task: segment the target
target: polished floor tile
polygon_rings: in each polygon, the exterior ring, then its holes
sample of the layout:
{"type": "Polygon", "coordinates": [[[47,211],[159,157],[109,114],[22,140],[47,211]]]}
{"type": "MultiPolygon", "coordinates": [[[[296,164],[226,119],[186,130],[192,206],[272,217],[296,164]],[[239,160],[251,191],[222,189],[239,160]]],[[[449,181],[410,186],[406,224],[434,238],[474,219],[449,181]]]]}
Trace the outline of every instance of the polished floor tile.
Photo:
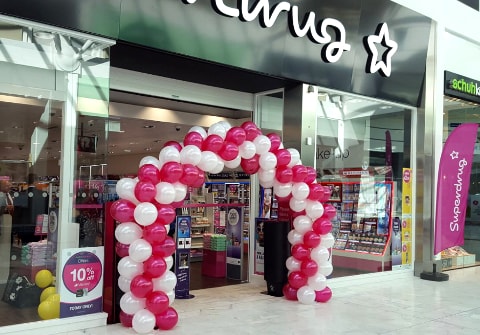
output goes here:
{"type": "MultiPolygon", "coordinates": [[[[254,278],[251,283],[238,285],[192,291],[196,298],[188,300],[175,300],[173,306],[179,314],[179,323],[172,331],[155,331],[151,334],[192,335],[218,334],[241,335],[287,335],[346,334],[365,335],[378,334],[393,335],[414,334],[431,335],[462,334],[480,334],[480,291],[479,286],[480,266],[448,272],[450,279],[445,282],[431,282],[414,277],[412,272],[406,271],[372,274],[332,279],[328,282],[334,294],[330,301],[324,304],[306,305],[263,294],[266,288],[262,278],[254,278]]],[[[91,335],[134,335],[135,331],[117,324],[80,331],[68,335],[86,334],[91,335]]]]}

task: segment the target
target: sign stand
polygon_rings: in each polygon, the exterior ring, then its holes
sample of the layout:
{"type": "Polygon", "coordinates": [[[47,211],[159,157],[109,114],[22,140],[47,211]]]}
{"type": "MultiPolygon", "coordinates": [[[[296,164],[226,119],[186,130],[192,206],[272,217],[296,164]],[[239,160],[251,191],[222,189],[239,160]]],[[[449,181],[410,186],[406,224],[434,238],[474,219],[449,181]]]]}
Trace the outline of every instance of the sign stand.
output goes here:
{"type": "Polygon", "coordinates": [[[238,280],[242,280],[243,256],[243,209],[240,207],[231,207],[227,213],[226,227],[227,243],[227,247],[226,264],[227,262],[226,277],[229,279],[238,280]]]}
{"type": "Polygon", "coordinates": [[[190,286],[190,260],[191,238],[191,216],[176,216],[176,240],[175,263],[175,273],[177,277],[177,284],[175,288],[175,297],[178,299],[190,299],[195,297],[189,292],[190,286]]]}

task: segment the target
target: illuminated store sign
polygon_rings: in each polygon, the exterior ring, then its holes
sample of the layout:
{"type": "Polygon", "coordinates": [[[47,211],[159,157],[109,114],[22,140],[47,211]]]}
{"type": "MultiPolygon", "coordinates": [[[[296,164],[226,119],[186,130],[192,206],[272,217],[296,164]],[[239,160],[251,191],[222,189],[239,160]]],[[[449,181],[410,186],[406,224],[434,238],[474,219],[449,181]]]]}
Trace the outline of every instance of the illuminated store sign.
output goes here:
{"type": "Polygon", "coordinates": [[[457,74],[445,71],[445,94],[449,96],[466,100],[478,103],[480,103],[480,82],[470,78],[457,74]]]}

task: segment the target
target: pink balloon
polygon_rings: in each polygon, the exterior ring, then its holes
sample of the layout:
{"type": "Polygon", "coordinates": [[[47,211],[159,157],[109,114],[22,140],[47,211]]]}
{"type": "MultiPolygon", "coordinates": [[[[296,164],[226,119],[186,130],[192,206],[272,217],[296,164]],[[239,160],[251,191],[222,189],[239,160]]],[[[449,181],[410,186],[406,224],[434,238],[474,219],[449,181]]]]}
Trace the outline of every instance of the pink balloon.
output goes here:
{"type": "Polygon", "coordinates": [[[301,271],[305,276],[310,277],[314,276],[317,273],[318,269],[318,265],[315,261],[311,259],[307,259],[301,263],[301,271]]]}
{"type": "Polygon", "coordinates": [[[244,129],[240,127],[233,127],[228,130],[226,135],[225,140],[226,141],[234,143],[238,146],[242,144],[246,139],[246,133],[244,129]]]}
{"type": "Polygon", "coordinates": [[[162,166],[160,173],[162,181],[170,183],[174,183],[178,181],[182,177],[183,173],[183,169],[181,163],[171,161],[166,163],[162,166]]]}
{"type": "Polygon", "coordinates": [[[172,141],[168,141],[162,146],[165,147],[169,146],[173,146],[180,152],[182,149],[182,147],[180,143],[176,141],[170,140],[172,141]]]}
{"type": "Polygon", "coordinates": [[[308,281],[308,277],[300,271],[292,271],[288,276],[288,282],[292,288],[297,289],[297,290],[301,287],[306,285],[308,281]]]}
{"type": "Polygon", "coordinates": [[[222,137],[216,134],[212,134],[207,136],[204,140],[202,144],[202,151],[211,151],[215,153],[218,153],[222,148],[224,142],[222,138],[222,137]]]}
{"type": "Polygon", "coordinates": [[[239,150],[238,145],[235,144],[231,142],[225,141],[220,151],[219,150],[219,155],[222,159],[226,161],[230,161],[236,158],[239,154],[239,150]]]}
{"type": "Polygon", "coordinates": [[[306,211],[305,210],[299,211],[301,212],[296,212],[292,210],[290,210],[290,215],[292,220],[299,216],[302,216],[306,215],[306,211]]]}
{"type": "Polygon", "coordinates": [[[259,162],[259,155],[255,155],[255,156],[249,159],[241,159],[241,163],[240,164],[244,172],[248,174],[254,174],[258,171],[260,167],[259,162]]]}
{"type": "Polygon", "coordinates": [[[309,258],[310,254],[310,251],[308,247],[307,247],[303,244],[297,244],[293,246],[292,245],[291,252],[292,256],[298,260],[303,261],[309,258]]]}
{"type": "Polygon", "coordinates": [[[324,303],[329,301],[330,300],[332,296],[332,292],[330,288],[327,286],[326,288],[320,291],[315,291],[315,296],[316,294],[315,300],[316,302],[320,302],[324,303]]]}
{"type": "Polygon", "coordinates": [[[143,261],[144,269],[144,275],[149,278],[156,278],[162,276],[167,270],[167,265],[165,259],[162,257],[153,255],[149,258],[144,262],[143,261]]]}
{"type": "Polygon", "coordinates": [[[252,141],[259,135],[261,135],[261,132],[255,124],[251,121],[246,121],[240,126],[245,130],[246,134],[246,140],[251,141],[252,141]]]}
{"type": "Polygon", "coordinates": [[[336,215],[337,214],[336,210],[334,206],[330,204],[325,204],[324,207],[324,211],[323,216],[328,218],[329,220],[333,219],[336,215]]]}
{"type": "Polygon", "coordinates": [[[130,285],[130,289],[133,295],[138,298],[145,298],[149,293],[153,291],[153,283],[151,279],[143,275],[136,275],[131,281],[130,285]]]}
{"type": "Polygon", "coordinates": [[[134,211],[136,207],[136,205],[129,201],[125,199],[119,199],[113,203],[110,209],[110,213],[114,219],[122,223],[125,222],[134,222],[134,211]]]}
{"type": "Polygon", "coordinates": [[[179,180],[181,183],[185,185],[190,186],[198,179],[199,171],[197,167],[191,164],[183,164],[182,169],[183,167],[183,171],[182,175],[179,180]]]}
{"type": "Polygon", "coordinates": [[[312,230],[318,234],[320,235],[324,235],[329,233],[332,229],[332,225],[331,221],[327,218],[323,216],[314,221],[312,225],[312,230]]]}
{"type": "Polygon", "coordinates": [[[164,330],[169,330],[175,327],[175,326],[178,322],[178,314],[174,308],[170,307],[168,307],[168,308],[165,312],[158,314],[155,316],[156,320],[156,325],[159,329],[164,330]]]}
{"type": "Polygon", "coordinates": [[[169,299],[167,294],[161,291],[153,291],[146,296],[146,308],[151,312],[156,315],[164,312],[168,309],[169,305],[169,299]]]}
{"type": "Polygon", "coordinates": [[[122,243],[117,241],[115,245],[115,250],[117,255],[121,258],[125,257],[129,255],[129,245],[125,244],[122,243]]]}
{"type": "Polygon", "coordinates": [[[307,167],[307,176],[304,181],[305,183],[309,184],[313,183],[316,179],[317,175],[316,169],[312,167],[307,167]]]}
{"type": "Polygon", "coordinates": [[[148,182],[155,184],[159,183],[160,179],[161,179],[159,170],[155,165],[151,164],[143,164],[138,170],[138,177],[139,181],[148,182]]]}
{"type": "Polygon", "coordinates": [[[323,201],[325,202],[329,200],[331,196],[332,191],[330,187],[326,186],[324,186],[324,194],[323,201]]]}
{"type": "Polygon", "coordinates": [[[281,138],[278,134],[274,133],[270,133],[266,135],[270,140],[271,144],[270,152],[276,152],[279,148],[281,144],[282,143],[281,138]]]}
{"type": "Polygon", "coordinates": [[[287,300],[291,300],[294,301],[298,300],[297,295],[297,289],[294,288],[287,283],[287,284],[284,285],[282,291],[284,296],[287,300]]]}
{"type": "Polygon", "coordinates": [[[170,205],[160,204],[156,204],[157,212],[158,210],[157,218],[154,223],[159,223],[165,225],[169,224],[175,219],[176,215],[175,209],[170,205]]]}
{"type": "Polygon", "coordinates": [[[191,186],[195,188],[198,188],[203,186],[205,182],[205,174],[202,170],[197,168],[198,173],[197,178],[191,186]]]}
{"type": "Polygon", "coordinates": [[[320,245],[321,239],[320,235],[318,234],[314,231],[308,231],[304,234],[303,241],[305,246],[309,248],[314,248],[320,245]]]}
{"type": "Polygon", "coordinates": [[[293,177],[292,181],[295,182],[304,182],[307,177],[308,173],[308,171],[306,167],[302,165],[296,165],[292,167],[293,177]]]}
{"type": "Polygon", "coordinates": [[[324,188],[321,184],[317,184],[313,183],[308,185],[310,190],[308,197],[308,199],[313,200],[322,201],[322,200],[324,196],[324,188]]]}
{"type": "Polygon", "coordinates": [[[276,178],[280,183],[284,184],[289,183],[292,181],[293,177],[293,172],[291,168],[284,166],[280,166],[282,167],[278,167],[276,171],[276,178]]]}
{"type": "Polygon", "coordinates": [[[155,185],[150,181],[139,181],[135,186],[134,193],[136,198],[141,202],[150,202],[154,199],[157,192],[156,191],[155,185]]]}
{"type": "Polygon", "coordinates": [[[132,326],[133,314],[128,314],[126,313],[122,310],[120,310],[119,317],[121,325],[127,328],[131,328],[132,326]]]}
{"type": "Polygon", "coordinates": [[[284,166],[289,164],[291,160],[291,156],[290,152],[286,149],[280,149],[276,151],[275,154],[277,158],[277,166],[284,166]]]}
{"type": "Polygon", "coordinates": [[[190,145],[194,145],[201,149],[202,148],[203,138],[201,134],[195,131],[190,131],[192,132],[187,133],[185,137],[184,138],[184,146],[190,145]]]}
{"type": "Polygon", "coordinates": [[[167,236],[163,242],[153,245],[152,246],[152,254],[156,256],[165,257],[171,256],[175,250],[176,246],[176,244],[174,240],[169,236],[167,236]]]}
{"type": "Polygon", "coordinates": [[[148,242],[153,245],[164,241],[167,235],[167,230],[166,232],[165,224],[159,223],[154,223],[152,224],[144,227],[143,230],[143,234],[142,238],[144,239],[148,242]]]}

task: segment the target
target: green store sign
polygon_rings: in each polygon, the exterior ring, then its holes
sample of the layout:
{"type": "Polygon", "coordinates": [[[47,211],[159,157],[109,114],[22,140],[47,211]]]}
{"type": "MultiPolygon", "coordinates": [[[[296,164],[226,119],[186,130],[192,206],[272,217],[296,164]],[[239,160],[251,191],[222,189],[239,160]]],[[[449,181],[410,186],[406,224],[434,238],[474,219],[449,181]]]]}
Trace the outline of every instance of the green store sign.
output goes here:
{"type": "Polygon", "coordinates": [[[476,103],[480,103],[480,82],[476,80],[457,74],[445,71],[445,95],[465,100],[471,101],[476,103]]]}

